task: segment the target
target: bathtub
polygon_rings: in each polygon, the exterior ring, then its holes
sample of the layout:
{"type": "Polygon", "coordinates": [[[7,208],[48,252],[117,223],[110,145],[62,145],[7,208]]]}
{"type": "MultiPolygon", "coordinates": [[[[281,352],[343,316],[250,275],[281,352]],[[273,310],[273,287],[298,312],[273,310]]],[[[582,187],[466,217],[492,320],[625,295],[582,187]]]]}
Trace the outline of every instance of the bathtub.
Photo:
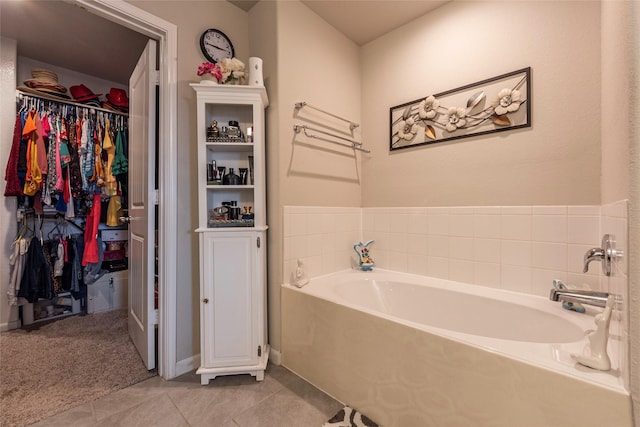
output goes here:
{"type": "Polygon", "coordinates": [[[385,427],[462,426],[632,426],[631,400],[621,375],[619,349],[623,348],[617,337],[614,321],[608,350],[613,366],[611,371],[603,372],[576,365],[569,354],[581,352],[586,342],[585,331],[594,329],[593,316],[563,310],[561,304],[539,297],[439,279],[381,270],[370,272],[349,270],[314,279],[301,289],[287,284],[282,286],[282,364],[343,403],[354,406],[385,427]]]}

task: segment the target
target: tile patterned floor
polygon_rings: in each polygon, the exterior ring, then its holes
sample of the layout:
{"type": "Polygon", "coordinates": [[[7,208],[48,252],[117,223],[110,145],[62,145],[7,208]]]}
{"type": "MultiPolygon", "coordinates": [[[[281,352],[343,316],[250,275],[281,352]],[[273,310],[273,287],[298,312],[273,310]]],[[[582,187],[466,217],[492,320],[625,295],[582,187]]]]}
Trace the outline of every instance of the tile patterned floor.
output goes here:
{"type": "Polygon", "coordinates": [[[193,371],[168,382],[155,377],[87,404],[79,406],[35,424],[38,427],[72,427],[96,426],[213,427],[319,427],[344,406],[285,368],[269,364],[263,382],[258,382],[250,375],[225,376],[214,379],[206,386],[200,385],[200,378],[193,371]]]}

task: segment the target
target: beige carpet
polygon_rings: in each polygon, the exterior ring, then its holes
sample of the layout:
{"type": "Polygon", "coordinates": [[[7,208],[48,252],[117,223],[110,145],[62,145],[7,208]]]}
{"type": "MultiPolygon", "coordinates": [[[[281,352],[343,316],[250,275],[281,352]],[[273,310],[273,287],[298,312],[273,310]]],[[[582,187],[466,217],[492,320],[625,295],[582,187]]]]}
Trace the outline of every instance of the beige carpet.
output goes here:
{"type": "Polygon", "coordinates": [[[127,312],[123,309],[103,313],[73,316],[44,325],[35,330],[17,330],[0,333],[0,426],[25,426],[78,405],[88,402],[156,375],[155,371],[148,372],[127,333],[127,312]]]}

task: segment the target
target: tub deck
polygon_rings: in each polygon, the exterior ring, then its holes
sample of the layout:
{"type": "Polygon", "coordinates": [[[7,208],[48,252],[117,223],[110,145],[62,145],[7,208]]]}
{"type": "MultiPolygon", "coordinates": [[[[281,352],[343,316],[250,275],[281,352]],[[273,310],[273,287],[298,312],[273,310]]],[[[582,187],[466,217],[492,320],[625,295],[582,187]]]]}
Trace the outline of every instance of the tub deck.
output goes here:
{"type": "MultiPolygon", "coordinates": [[[[631,426],[631,401],[618,371],[601,372],[577,365],[568,354],[582,351],[583,341],[542,343],[509,340],[469,334],[398,319],[387,313],[379,313],[341,298],[334,287],[353,280],[360,272],[345,272],[314,280],[302,289],[282,285],[283,364],[334,397],[361,410],[385,427],[444,425],[541,426],[570,425],[593,426],[631,426]]],[[[586,329],[593,329],[593,317],[563,310],[560,305],[540,298],[434,279],[424,278],[433,286],[474,293],[484,296],[496,296],[514,303],[540,304],[586,329]]],[[[388,275],[400,281],[424,280],[418,276],[379,271],[382,281],[388,275]]]]}

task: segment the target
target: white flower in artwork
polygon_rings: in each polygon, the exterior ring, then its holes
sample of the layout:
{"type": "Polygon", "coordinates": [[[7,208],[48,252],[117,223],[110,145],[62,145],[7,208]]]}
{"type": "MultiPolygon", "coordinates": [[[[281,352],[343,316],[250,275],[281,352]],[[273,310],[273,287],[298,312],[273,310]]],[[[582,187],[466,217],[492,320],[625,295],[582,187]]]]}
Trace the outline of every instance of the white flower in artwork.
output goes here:
{"type": "Polygon", "coordinates": [[[520,105],[520,92],[517,90],[513,90],[506,88],[500,91],[496,100],[494,103],[495,105],[495,113],[498,115],[502,115],[510,113],[518,110],[520,105]]]}
{"type": "Polygon", "coordinates": [[[410,117],[405,120],[400,121],[399,124],[398,135],[400,139],[412,140],[417,132],[419,126],[415,122],[414,118],[410,117]]]}
{"type": "Polygon", "coordinates": [[[465,127],[466,121],[466,109],[461,107],[449,107],[446,118],[446,129],[450,132],[452,132],[459,128],[465,127]]]}
{"type": "Polygon", "coordinates": [[[435,117],[437,113],[437,109],[439,106],[439,101],[435,97],[431,95],[420,102],[418,109],[418,114],[421,119],[431,119],[435,117]]]}

